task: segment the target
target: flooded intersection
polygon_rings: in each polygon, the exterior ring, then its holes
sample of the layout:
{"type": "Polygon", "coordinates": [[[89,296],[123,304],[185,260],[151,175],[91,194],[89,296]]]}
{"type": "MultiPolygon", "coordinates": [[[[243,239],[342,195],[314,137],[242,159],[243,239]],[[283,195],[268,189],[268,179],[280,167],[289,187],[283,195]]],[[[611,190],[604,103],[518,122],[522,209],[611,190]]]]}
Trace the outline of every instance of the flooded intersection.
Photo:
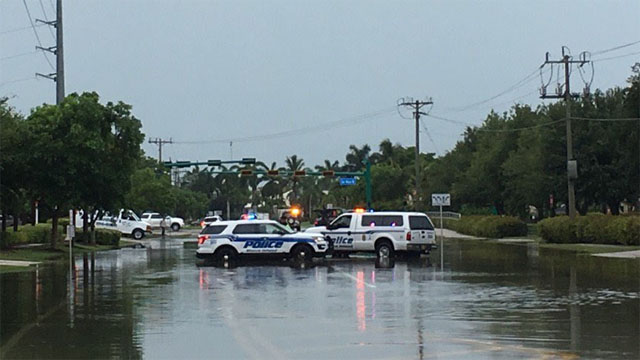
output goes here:
{"type": "Polygon", "coordinates": [[[252,263],[230,268],[195,266],[194,250],[166,242],[147,249],[124,249],[77,258],[70,283],[66,267],[44,267],[35,272],[0,275],[2,289],[1,358],[343,358],[635,358],[640,357],[640,271],[637,261],[599,258],[541,249],[531,245],[511,245],[468,241],[451,241],[446,245],[444,271],[440,271],[439,256],[409,262],[400,260],[389,264],[377,264],[374,258],[330,259],[301,267],[284,262],[252,263]]]}

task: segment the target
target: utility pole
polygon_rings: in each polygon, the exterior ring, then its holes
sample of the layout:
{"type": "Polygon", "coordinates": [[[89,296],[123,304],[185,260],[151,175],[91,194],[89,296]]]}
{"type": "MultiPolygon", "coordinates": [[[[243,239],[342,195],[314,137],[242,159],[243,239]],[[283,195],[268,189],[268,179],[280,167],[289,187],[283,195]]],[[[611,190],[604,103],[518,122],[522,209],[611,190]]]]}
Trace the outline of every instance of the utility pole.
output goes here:
{"type": "Polygon", "coordinates": [[[62,0],[56,0],[56,21],[47,21],[36,19],[36,22],[43,23],[56,28],[56,46],[45,48],[36,45],[36,49],[46,51],[56,55],[56,73],[46,74],[36,73],[36,76],[47,78],[56,82],[56,104],[60,105],[64,99],[65,95],[64,63],[63,32],[62,9],[62,0]]]}
{"type": "MultiPolygon", "coordinates": [[[[545,61],[541,66],[541,68],[548,64],[551,64],[553,74],[553,64],[560,64],[564,65],[564,74],[565,80],[564,85],[558,85],[556,89],[556,94],[550,95],[546,93],[546,86],[544,83],[540,90],[542,99],[558,99],[563,98],[565,102],[566,116],[565,114],[566,128],[566,141],[567,163],[568,201],[569,218],[574,219],[576,215],[575,188],[575,181],[577,178],[577,163],[573,155],[572,132],[571,109],[571,104],[572,98],[578,98],[579,94],[571,94],[570,89],[570,70],[572,64],[577,64],[581,67],[585,64],[590,62],[587,58],[587,53],[581,53],[580,60],[573,60],[568,53],[568,47],[562,46],[562,59],[558,60],[549,60],[549,52],[546,52],[545,61]]],[[[585,94],[588,90],[588,84],[585,88],[585,94]]]]}
{"type": "Polygon", "coordinates": [[[433,105],[431,98],[424,100],[426,101],[415,100],[411,98],[403,98],[398,102],[398,106],[404,106],[409,107],[413,109],[413,113],[415,120],[415,186],[416,200],[414,203],[416,207],[421,198],[420,195],[420,160],[419,153],[420,155],[419,142],[419,123],[420,115],[428,115],[424,112],[421,112],[421,108],[427,105],[433,105]]]}
{"type": "Polygon", "coordinates": [[[162,146],[165,144],[171,144],[173,143],[171,138],[168,140],[164,140],[160,138],[156,138],[154,139],[149,139],[148,143],[158,145],[159,152],[159,156],[158,159],[159,163],[162,163],[162,146]]]}

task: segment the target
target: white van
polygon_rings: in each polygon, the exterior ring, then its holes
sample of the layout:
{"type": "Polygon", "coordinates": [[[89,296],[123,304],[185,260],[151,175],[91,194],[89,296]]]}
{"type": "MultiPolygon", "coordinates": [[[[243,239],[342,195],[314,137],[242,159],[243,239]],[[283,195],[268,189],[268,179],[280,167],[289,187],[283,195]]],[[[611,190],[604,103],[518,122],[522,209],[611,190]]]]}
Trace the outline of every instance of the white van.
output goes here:
{"type": "Polygon", "coordinates": [[[418,256],[422,253],[429,253],[436,243],[436,238],[433,224],[426,214],[417,212],[350,212],[339,216],[327,226],[315,227],[305,229],[305,232],[318,233],[324,234],[329,242],[334,254],[360,252],[375,252],[378,257],[393,257],[395,252],[405,252],[411,256],[418,256]]]}
{"type": "MultiPolygon", "coordinates": [[[[151,234],[152,232],[150,224],[141,220],[132,210],[121,209],[117,217],[106,215],[95,221],[95,227],[98,228],[116,230],[120,231],[123,235],[131,235],[134,239],[138,240],[142,239],[145,235],[147,233],[151,234]]],[[[76,213],[76,228],[83,228],[83,210],[81,210],[76,213]]]]}

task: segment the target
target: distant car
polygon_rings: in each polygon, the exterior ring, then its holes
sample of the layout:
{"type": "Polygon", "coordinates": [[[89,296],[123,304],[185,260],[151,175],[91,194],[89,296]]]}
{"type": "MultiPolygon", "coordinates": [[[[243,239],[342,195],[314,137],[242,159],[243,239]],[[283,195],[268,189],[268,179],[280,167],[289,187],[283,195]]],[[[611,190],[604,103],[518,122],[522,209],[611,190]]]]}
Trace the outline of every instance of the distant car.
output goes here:
{"type": "Polygon", "coordinates": [[[314,221],[314,226],[325,226],[332,222],[332,221],[345,211],[339,208],[331,208],[329,209],[318,209],[314,210],[316,217],[314,221]]]}
{"type": "MultiPolygon", "coordinates": [[[[162,226],[162,221],[163,219],[161,214],[156,212],[146,212],[142,214],[141,219],[146,222],[150,224],[152,227],[159,228],[162,226]]],[[[179,217],[165,216],[165,226],[170,227],[174,231],[179,231],[184,225],[184,220],[179,217]]]]}
{"type": "Polygon", "coordinates": [[[214,216],[207,216],[201,219],[199,223],[202,228],[204,228],[209,225],[215,222],[222,221],[223,221],[222,217],[221,217],[217,215],[212,215],[214,216]]]}
{"type": "MultiPolygon", "coordinates": [[[[6,224],[7,227],[9,227],[13,226],[14,222],[14,219],[12,215],[7,215],[6,224]]],[[[0,221],[1,223],[3,219],[3,215],[0,214],[0,221]]],[[[21,225],[21,222],[19,218],[18,221],[18,225],[21,225]]]]}
{"type": "Polygon", "coordinates": [[[204,228],[198,238],[198,248],[196,254],[197,258],[215,260],[219,261],[232,260],[240,256],[254,255],[260,257],[286,257],[298,260],[310,260],[314,257],[323,257],[328,249],[328,244],[321,233],[295,233],[273,220],[238,220],[236,221],[224,221],[216,222],[204,228]]]}

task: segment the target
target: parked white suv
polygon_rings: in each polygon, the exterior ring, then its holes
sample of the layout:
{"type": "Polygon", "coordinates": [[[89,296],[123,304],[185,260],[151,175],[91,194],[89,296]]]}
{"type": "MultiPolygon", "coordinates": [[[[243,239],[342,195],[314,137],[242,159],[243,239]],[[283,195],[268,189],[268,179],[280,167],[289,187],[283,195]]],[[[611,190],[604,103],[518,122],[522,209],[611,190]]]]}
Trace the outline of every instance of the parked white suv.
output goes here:
{"type": "MultiPolygon", "coordinates": [[[[160,228],[162,225],[162,219],[163,219],[161,214],[156,212],[146,212],[142,214],[142,220],[149,223],[152,227],[156,228],[160,228]]],[[[184,221],[182,218],[169,216],[167,215],[165,218],[165,226],[170,227],[174,231],[179,231],[184,225],[184,221]]]]}
{"type": "Polygon", "coordinates": [[[417,212],[352,212],[342,214],[327,226],[307,228],[304,232],[319,233],[324,234],[329,242],[333,252],[337,254],[346,254],[354,252],[375,252],[378,257],[393,257],[395,252],[405,252],[409,255],[418,256],[422,253],[428,253],[435,245],[435,232],[432,222],[426,214],[417,212]]]}

